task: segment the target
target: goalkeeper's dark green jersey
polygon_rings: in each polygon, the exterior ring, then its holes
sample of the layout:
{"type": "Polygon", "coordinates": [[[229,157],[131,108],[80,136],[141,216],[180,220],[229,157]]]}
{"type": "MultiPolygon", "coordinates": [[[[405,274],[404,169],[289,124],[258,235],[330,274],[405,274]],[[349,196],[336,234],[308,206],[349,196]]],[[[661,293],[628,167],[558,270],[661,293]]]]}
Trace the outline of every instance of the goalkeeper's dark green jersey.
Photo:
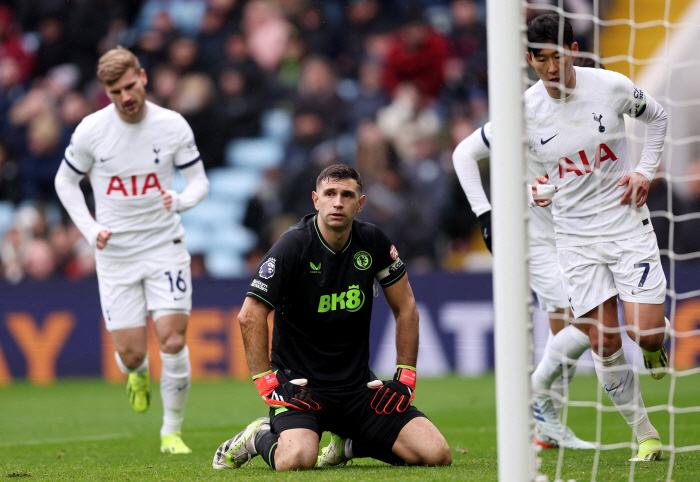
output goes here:
{"type": "Polygon", "coordinates": [[[323,239],[317,225],[317,216],[311,213],[286,231],[264,257],[251,281],[247,294],[264,302],[275,309],[271,359],[273,365],[290,369],[294,375],[308,379],[310,388],[318,387],[342,389],[356,387],[369,381],[369,340],[374,280],[384,287],[394,283],[406,274],[405,267],[387,236],[375,225],[355,220],[347,243],[340,251],[333,250],[323,239]]]}

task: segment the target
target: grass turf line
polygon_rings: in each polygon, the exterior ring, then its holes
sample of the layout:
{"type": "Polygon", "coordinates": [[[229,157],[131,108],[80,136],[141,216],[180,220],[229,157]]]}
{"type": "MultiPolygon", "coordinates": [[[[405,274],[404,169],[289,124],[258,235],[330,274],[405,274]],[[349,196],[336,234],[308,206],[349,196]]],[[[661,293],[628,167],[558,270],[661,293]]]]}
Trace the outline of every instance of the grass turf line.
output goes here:
{"type": "MultiPolygon", "coordinates": [[[[9,479],[27,477],[49,480],[217,480],[233,476],[256,481],[276,481],[299,480],[300,473],[275,474],[258,457],[251,466],[234,471],[215,471],[210,467],[215,449],[254,419],[268,412],[252,383],[229,381],[195,383],[188,402],[183,438],[195,452],[188,456],[162,455],[159,451],[159,434],[162,412],[156,383],[151,407],[146,414],[136,414],[129,406],[123,386],[104,383],[98,380],[64,380],[50,387],[39,387],[18,383],[0,389],[0,425],[4,436],[0,438],[0,476],[9,479]]],[[[395,468],[371,459],[355,460],[353,466],[312,470],[302,475],[307,480],[438,480],[497,481],[494,377],[477,378],[419,379],[415,404],[432,420],[445,436],[453,452],[454,466],[443,468],[395,468]]],[[[596,481],[629,480],[631,449],[602,451],[596,481]]],[[[565,451],[562,479],[590,480],[594,451],[565,451]]],[[[631,431],[618,412],[603,413],[602,443],[631,442],[631,431]]],[[[700,443],[700,414],[676,414],[676,446],[700,443]]],[[[594,409],[573,407],[569,411],[569,424],[582,439],[595,440],[595,415],[594,409]]],[[[646,407],[667,403],[671,377],[656,381],[642,374],[641,381],[646,407]]],[[[673,469],[673,481],[700,479],[700,459],[697,452],[677,454],[673,469]]],[[[676,379],[675,406],[686,407],[697,404],[700,399],[699,376],[676,379]]],[[[659,463],[636,463],[634,481],[666,480],[669,460],[659,463]]],[[[575,377],[571,399],[595,401],[598,386],[596,376],[575,377]]],[[[670,415],[665,410],[650,413],[650,418],[661,434],[663,443],[668,443],[670,415]]],[[[554,481],[559,451],[541,451],[542,471],[554,481]]]]}

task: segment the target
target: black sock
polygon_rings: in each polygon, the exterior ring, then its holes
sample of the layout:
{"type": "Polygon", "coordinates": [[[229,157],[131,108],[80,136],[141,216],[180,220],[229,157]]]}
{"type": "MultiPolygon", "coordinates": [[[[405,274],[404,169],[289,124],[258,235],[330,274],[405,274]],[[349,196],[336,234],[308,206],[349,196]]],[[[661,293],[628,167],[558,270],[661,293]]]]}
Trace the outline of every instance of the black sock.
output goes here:
{"type": "Polygon", "coordinates": [[[256,435],[255,444],[256,449],[263,459],[272,469],[275,469],[274,460],[274,455],[276,451],[278,439],[278,436],[273,434],[270,430],[264,430],[266,431],[261,431],[256,435]]]}
{"type": "Polygon", "coordinates": [[[388,450],[370,446],[366,446],[353,440],[352,443],[352,455],[356,458],[370,457],[395,466],[403,466],[407,465],[405,461],[393,453],[390,449],[388,450]]]}

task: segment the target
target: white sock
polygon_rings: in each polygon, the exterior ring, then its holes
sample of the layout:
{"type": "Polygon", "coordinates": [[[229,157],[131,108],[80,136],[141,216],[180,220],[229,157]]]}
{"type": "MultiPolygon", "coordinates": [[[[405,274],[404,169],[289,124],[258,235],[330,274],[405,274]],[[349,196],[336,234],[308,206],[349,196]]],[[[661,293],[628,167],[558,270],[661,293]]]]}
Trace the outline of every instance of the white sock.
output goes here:
{"type": "Polygon", "coordinates": [[[602,386],[620,413],[633,430],[639,443],[649,439],[660,439],[659,434],[650,422],[642,398],[637,375],[626,360],[623,349],[621,348],[615,353],[607,357],[601,357],[592,352],[597,375],[602,386]]]}
{"type": "MultiPolygon", "coordinates": [[[[532,376],[532,383],[534,395],[550,395],[550,389],[554,391],[554,381],[561,377],[563,372],[563,364],[567,362],[567,380],[561,382],[559,395],[563,394],[565,382],[567,389],[573,376],[575,363],[590,346],[589,337],[571,324],[552,337],[550,333],[543,357],[532,376]]],[[[553,399],[558,398],[554,395],[553,399]]]]}
{"type": "Polygon", "coordinates": [[[118,366],[121,371],[126,374],[133,373],[140,375],[145,374],[148,370],[149,364],[148,360],[148,356],[147,354],[140,366],[133,370],[126,367],[120,357],[119,353],[115,351],[115,359],[118,366]]]}
{"type": "Polygon", "coordinates": [[[164,411],[163,420],[163,424],[161,428],[161,437],[170,433],[180,433],[183,424],[185,407],[189,391],[191,379],[191,367],[189,357],[189,351],[186,345],[179,353],[175,354],[160,353],[162,364],[161,382],[160,388],[164,411]]]}
{"type": "Polygon", "coordinates": [[[671,334],[672,329],[670,321],[665,316],[665,321],[666,329],[664,335],[664,344],[665,344],[671,334]]]}

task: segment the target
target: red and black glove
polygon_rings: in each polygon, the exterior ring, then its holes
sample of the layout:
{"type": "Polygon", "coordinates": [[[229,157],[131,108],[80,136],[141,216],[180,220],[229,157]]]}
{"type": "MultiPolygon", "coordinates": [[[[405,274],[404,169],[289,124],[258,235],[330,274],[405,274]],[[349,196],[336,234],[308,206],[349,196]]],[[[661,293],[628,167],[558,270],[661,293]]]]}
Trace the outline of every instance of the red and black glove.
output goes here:
{"type": "Polygon", "coordinates": [[[307,379],[296,379],[280,385],[275,372],[269,371],[253,377],[254,382],[266,404],[276,407],[281,407],[292,408],[304,411],[313,410],[318,410],[322,407],[313,399],[315,395],[312,392],[301,388],[307,384],[307,379]]]}
{"type": "Polygon", "coordinates": [[[375,410],[378,414],[390,414],[395,410],[399,412],[404,412],[409,406],[413,400],[415,395],[416,377],[416,371],[414,367],[399,365],[392,381],[374,381],[367,384],[368,388],[379,389],[371,402],[371,408],[375,410]]]}

